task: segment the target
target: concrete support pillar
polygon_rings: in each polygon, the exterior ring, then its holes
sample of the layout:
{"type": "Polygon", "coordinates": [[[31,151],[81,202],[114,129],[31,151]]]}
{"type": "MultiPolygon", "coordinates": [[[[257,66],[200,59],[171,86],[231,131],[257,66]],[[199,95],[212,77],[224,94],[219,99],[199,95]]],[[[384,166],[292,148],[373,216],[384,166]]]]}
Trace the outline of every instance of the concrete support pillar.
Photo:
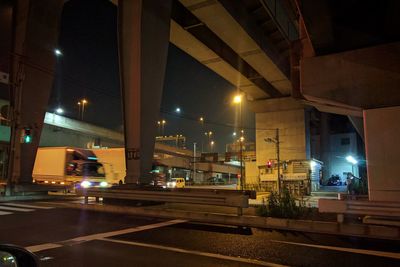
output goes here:
{"type": "Polygon", "coordinates": [[[171,1],[145,0],[133,0],[129,1],[119,1],[119,51],[122,95],[123,99],[126,163],[126,172],[125,183],[131,183],[148,182],[152,163],[154,144],[157,129],[156,125],[161,101],[163,84],[168,51],[170,24],[171,1]]]}
{"type": "Polygon", "coordinates": [[[275,138],[276,132],[275,128],[279,128],[280,150],[280,160],[309,159],[309,149],[310,137],[307,129],[308,123],[306,108],[303,104],[290,97],[283,98],[255,101],[249,103],[250,108],[256,113],[256,150],[257,166],[265,166],[269,160],[276,160],[277,157],[275,144],[266,142],[265,139],[270,138],[275,138]]]}
{"type": "Polygon", "coordinates": [[[321,159],[324,165],[323,166],[323,185],[328,180],[331,174],[330,163],[330,132],[329,117],[330,117],[329,113],[321,112],[320,123],[320,153],[321,159]]]}
{"type": "Polygon", "coordinates": [[[32,183],[32,172],[38,146],[43,125],[44,118],[48,103],[53,81],[53,74],[55,67],[55,57],[54,50],[57,46],[59,27],[59,22],[64,0],[15,0],[13,34],[13,45],[11,75],[10,79],[12,86],[12,93],[10,103],[12,114],[11,114],[13,122],[11,128],[12,133],[11,140],[11,144],[9,176],[14,183],[32,183]],[[21,143],[21,136],[25,128],[29,128],[32,136],[32,143],[21,143]]]}
{"type": "Polygon", "coordinates": [[[400,105],[394,107],[364,110],[364,118],[365,140],[367,164],[369,197],[371,201],[391,201],[400,202],[399,158],[400,144],[398,141],[400,134],[400,105]]]}

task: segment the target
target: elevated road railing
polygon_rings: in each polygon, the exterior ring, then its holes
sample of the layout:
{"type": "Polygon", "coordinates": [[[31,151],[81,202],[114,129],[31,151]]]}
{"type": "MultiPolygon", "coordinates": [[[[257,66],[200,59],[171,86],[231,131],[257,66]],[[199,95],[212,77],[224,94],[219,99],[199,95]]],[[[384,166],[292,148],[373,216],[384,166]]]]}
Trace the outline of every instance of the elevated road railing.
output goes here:
{"type": "Polygon", "coordinates": [[[319,212],[326,213],[336,213],[338,217],[338,222],[343,222],[345,213],[346,214],[360,215],[369,216],[398,217],[400,221],[400,202],[369,201],[363,200],[343,200],[323,199],[319,199],[318,205],[319,209],[319,212]]]}
{"type": "Polygon", "coordinates": [[[249,208],[249,198],[255,198],[255,192],[251,191],[227,190],[205,189],[188,189],[156,190],[130,189],[98,188],[90,188],[88,189],[79,189],[76,193],[85,198],[85,202],[87,205],[89,197],[95,197],[97,202],[101,199],[118,199],[129,200],[148,201],[161,202],[180,203],[195,204],[208,205],[232,207],[236,207],[240,217],[242,214],[242,208],[249,208]]]}

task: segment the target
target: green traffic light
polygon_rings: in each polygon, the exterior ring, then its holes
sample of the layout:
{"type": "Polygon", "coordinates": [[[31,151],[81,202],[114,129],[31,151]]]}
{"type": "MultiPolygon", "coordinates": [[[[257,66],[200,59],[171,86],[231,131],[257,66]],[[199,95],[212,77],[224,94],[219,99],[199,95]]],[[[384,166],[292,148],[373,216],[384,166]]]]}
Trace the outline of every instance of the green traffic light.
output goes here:
{"type": "Polygon", "coordinates": [[[24,143],[31,143],[32,141],[32,140],[31,136],[27,135],[24,137],[24,143]]]}

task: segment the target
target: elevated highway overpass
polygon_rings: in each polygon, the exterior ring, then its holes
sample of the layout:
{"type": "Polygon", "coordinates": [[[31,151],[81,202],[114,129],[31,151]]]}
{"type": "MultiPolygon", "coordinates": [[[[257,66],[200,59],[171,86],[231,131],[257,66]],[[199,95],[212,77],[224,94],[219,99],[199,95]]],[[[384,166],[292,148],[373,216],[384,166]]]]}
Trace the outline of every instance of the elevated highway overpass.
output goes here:
{"type": "MultiPolygon", "coordinates": [[[[147,173],[152,159],[156,129],[153,122],[157,120],[165,69],[169,40],[177,46],[220,75],[246,94],[256,112],[257,158],[264,154],[273,159],[276,150],[262,141],[273,136],[275,127],[282,129],[281,142],[297,148],[295,152],[287,150],[281,159],[309,158],[308,112],[303,103],[312,104],[322,110],[364,118],[354,120],[365,127],[368,169],[372,197],[376,199],[399,198],[400,186],[398,180],[387,178],[382,184],[378,176],[395,177],[398,147],[390,142],[399,135],[398,122],[400,101],[396,90],[399,86],[398,57],[399,28],[397,17],[398,1],[390,0],[381,5],[376,1],[353,1],[347,5],[340,1],[319,1],[316,6],[312,0],[257,1],[199,0],[163,1],[119,1],[119,31],[122,83],[125,120],[125,144],[135,157],[127,159],[128,171],[127,183],[136,183],[143,172],[147,173]],[[364,26],[359,25],[358,21],[366,21],[364,26]],[[381,129],[385,129],[383,139],[381,129]],[[293,97],[304,102],[294,101],[293,97]]],[[[10,70],[10,83],[17,93],[12,105],[15,117],[12,132],[16,152],[11,157],[16,167],[12,175],[15,182],[31,182],[30,177],[53,77],[34,68],[34,64],[53,70],[55,61],[51,48],[56,46],[59,20],[64,1],[31,1],[17,1],[16,28],[12,51],[14,56],[10,70]],[[31,127],[35,132],[33,143],[29,145],[20,145],[17,141],[24,127],[31,127]]],[[[260,160],[259,165],[266,163],[260,160]]]]}

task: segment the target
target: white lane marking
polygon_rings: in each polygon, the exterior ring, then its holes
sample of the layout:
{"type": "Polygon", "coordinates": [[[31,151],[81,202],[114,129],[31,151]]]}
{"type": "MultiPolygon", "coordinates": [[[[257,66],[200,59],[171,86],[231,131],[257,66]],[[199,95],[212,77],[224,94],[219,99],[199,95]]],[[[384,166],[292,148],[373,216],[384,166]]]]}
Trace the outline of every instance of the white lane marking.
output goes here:
{"type": "Polygon", "coordinates": [[[14,213],[10,212],[0,211],[0,216],[3,215],[7,215],[12,214],[14,213]]]}
{"type": "Polygon", "coordinates": [[[142,247],[151,248],[170,251],[180,253],[195,255],[213,258],[217,259],[233,261],[262,266],[282,267],[287,265],[282,265],[253,259],[249,259],[230,256],[219,254],[189,250],[179,248],[157,245],[130,241],[126,241],[122,240],[106,238],[99,239],[99,240],[130,245],[142,247]]]}
{"type": "Polygon", "coordinates": [[[158,228],[172,225],[187,222],[187,220],[183,220],[177,219],[175,220],[167,221],[159,223],[141,226],[114,231],[90,235],[79,237],[74,238],[66,241],[66,242],[70,241],[75,242],[89,241],[97,239],[105,238],[113,236],[125,234],[142,231],[158,228]]]}
{"type": "Polygon", "coordinates": [[[40,206],[27,204],[13,203],[3,203],[0,205],[5,205],[10,206],[26,208],[41,209],[52,209],[55,207],[44,206],[40,206]]]}
{"type": "Polygon", "coordinates": [[[372,250],[358,249],[342,247],[329,246],[301,243],[291,242],[285,241],[271,240],[271,242],[281,243],[288,244],[317,248],[331,250],[361,254],[368,255],[383,257],[398,259],[400,259],[400,253],[391,252],[379,251],[372,250]]]}
{"type": "Polygon", "coordinates": [[[117,235],[125,234],[130,233],[142,231],[158,228],[172,225],[187,222],[186,220],[175,219],[177,220],[173,220],[147,225],[141,226],[114,231],[95,234],[84,236],[74,238],[58,242],[56,242],[60,244],[52,243],[48,243],[27,247],[25,248],[33,252],[34,252],[61,247],[64,245],[60,243],[64,243],[72,245],[75,243],[78,244],[85,242],[109,237],[117,235]],[[30,250],[34,248],[34,251],[30,250]]]}
{"type": "Polygon", "coordinates": [[[62,247],[63,246],[58,244],[52,243],[44,243],[46,244],[35,245],[27,247],[24,248],[34,253],[39,251],[51,249],[62,247]]]}
{"type": "Polygon", "coordinates": [[[35,210],[33,209],[27,209],[23,208],[9,207],[0,205],[0,210],[6,210],[15,211],[30,212],[35,210]]]}

